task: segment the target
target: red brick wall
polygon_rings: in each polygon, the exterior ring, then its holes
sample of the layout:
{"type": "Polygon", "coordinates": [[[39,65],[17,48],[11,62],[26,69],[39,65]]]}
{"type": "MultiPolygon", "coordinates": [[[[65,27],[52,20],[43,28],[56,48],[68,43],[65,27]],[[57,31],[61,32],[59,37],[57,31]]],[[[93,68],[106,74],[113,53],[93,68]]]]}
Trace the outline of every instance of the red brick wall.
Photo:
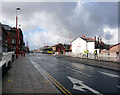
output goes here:
{"type": "Polygon", "coordinates": [[[111,49],[110,47],[110,50],[116,50],[117,52],[117,49],[120,53],[120,44],[115,46],[114,45],[111,49]]]}
{"type": "Polygon", "coordinates": [[[119,51],[120,53],[120,44],[115,46],[114,46],[109,49],[111,50],[101,50],[101,51],[100,55],[103,56],[105,56],[109,54],[110,57],[116,57],[116,52],[119,51]]]}

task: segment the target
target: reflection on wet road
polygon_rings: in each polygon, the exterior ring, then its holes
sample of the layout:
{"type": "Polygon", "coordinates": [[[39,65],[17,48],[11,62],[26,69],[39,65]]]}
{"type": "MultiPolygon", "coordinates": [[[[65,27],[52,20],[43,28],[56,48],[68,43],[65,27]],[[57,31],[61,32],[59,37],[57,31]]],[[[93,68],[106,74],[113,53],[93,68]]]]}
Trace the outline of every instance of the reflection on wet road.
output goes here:
{"type": "Polygon", "coordinates": [[[118,76],[120,73],[119,73],[115,71],[105,69],[96,67],[94,67],[82,64],[80,64],[84,62],[80,61],[79,63],[72,62],[68,60],[64,60],[64,58],[62,57],[48,55],[42,54],[31,54],[33,55],[29,56],[30,60],[31,60],[37,63],[38,64],[48,73],[54,78],[61,84],[69,91],[72,93],[90,93],[94,94],[98,93],[102,94],[107,93],[115,93],[115,94],[120,92],[120,85],[119,83],[120,77],[118,76]]]}

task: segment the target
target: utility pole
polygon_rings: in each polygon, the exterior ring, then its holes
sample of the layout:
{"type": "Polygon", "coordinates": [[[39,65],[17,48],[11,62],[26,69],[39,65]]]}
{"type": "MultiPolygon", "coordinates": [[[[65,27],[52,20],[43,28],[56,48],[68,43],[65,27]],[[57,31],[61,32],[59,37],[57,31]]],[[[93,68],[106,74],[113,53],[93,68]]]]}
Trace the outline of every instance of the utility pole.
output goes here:
{"type": "Polygon", "coordinates": [[[17,27],[18,19],[17,15],[17,11],[21,9],[20,8],[16,8],[16,58],[18,58],[19,50],[19,48],[18,43],[19,45],[18,40],[18,35],[19,35],[17,27]]]}
{"type": "Polygon", "coordinates": [[[70,35],[70,47],[71,45],[71,33],[70,35]]]}
{"type": "Polygon", "coordinates": [[[70,35],[70,51],[71,49],[71,33],[70,35]]]}
{"type": "Polygon", "coordinates": [[[29,50],[28,39],[27,41],[27,48],[29,54],[29,50]]]}

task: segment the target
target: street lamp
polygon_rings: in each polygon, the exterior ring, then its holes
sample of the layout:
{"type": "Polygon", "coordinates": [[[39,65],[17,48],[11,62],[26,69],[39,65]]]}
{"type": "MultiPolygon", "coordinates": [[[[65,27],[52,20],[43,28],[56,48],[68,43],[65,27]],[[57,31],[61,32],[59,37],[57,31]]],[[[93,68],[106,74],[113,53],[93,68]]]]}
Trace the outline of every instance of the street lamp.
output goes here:
{"type": "Polygon", "coordinates": [[[19,12],[20,8],[16,8],[16,58],[18,58],[19,51],[18,42],[18,36],[19,34],[17,30],[17,25],[18,21],[17,12],[18,10],[19,12]]]}

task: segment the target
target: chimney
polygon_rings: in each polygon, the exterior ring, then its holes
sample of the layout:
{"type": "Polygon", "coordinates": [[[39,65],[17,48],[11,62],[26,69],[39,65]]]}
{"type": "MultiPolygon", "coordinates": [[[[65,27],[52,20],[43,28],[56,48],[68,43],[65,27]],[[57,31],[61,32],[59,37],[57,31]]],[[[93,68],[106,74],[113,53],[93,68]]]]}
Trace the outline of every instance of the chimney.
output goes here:
{"type": "Polygon", "coordinates": [[[91,40],[92,40],[92,38],[88,38],[91,40]]]}
{"type": "Polygon", "coordinates": [[[100,39],[101,45],[102,50],[103,48],[104,42],[103,44],[102,39],[103,38],[100,39]]]}
{"type": "Polygon", "coordinates": [[[99,43],[101,38],[99,35],[99,43]]]}
{"type": "Polygon", "coordinates": [[[102,42],[102,50],[104,47],[104,42],[102,42]]]}
{"type": "Polygon", "coordinates": [[[98,45],[99,43],[99,36],[98,38],[98,45]]]}
{"type": "Polygon", "coordinates": [[[89,37],[85,38],[88,39],[89,39],[89,37]]]}
{"type": "Polygon", "coordinates": [[[96,43],[96,36],[94,36],[94,39],[96,43]]]}
{"type": "Polygon", "coordinates": [[[96,40],[96,36],[94,36],[95,46],[95,50],[97,46],[96,40]]]}
{"type": "Polygon", "coordinates": [[[85,35],[82,35],[82,38],[85,38],[85,35]]]}
{"type": "Polygon", "coordinates": [[[102,43],[102,39],[100,37],[100,46],[102,43]]]}

